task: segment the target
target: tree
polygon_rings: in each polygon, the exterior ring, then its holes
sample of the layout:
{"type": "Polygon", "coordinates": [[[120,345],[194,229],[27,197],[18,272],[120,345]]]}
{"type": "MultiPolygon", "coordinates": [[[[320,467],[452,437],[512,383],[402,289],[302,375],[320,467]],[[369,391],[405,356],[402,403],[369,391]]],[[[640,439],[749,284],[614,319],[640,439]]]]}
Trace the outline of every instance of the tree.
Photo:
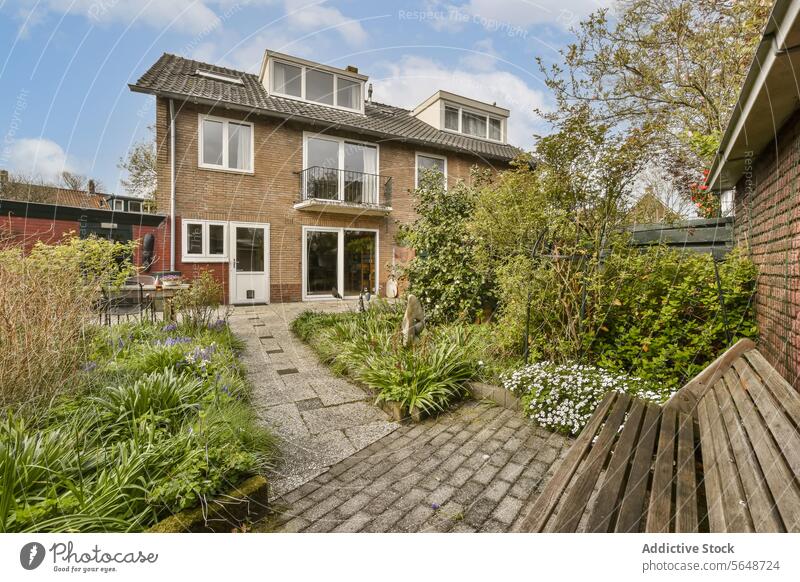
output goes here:
{"type": "MultiPolygon", "coordinates": [[[[62,186],[67,189],[82,191],[86,191],[88,188],[89,179],[84,175],[71,172],[64,170],[60,176],[60,181],[62,186]]],[[[94,180],[96,190],[102,189],[101,182],[94,180]]]]}
{"type": "Polygon", "coordinates": [[[598,10],[583,21],[575,32],[577,39],[561,52],[565,63],[546,67],[539,61],[548,85],[554,91],[559,108],[546,116],[552,120],[567,113],[574,104],[587,104],[598,121],[622,128],[636,127],[649,138],[647,152],[672,174],[683,187],[698,179],[700,170],[712,159],[750,63],[772,3],[768,0],[621,0],[613,17],[607,9],[598,10]]]}
{"type": "Polygon", "coordinates": [[[121,158],[118,167],[127,173],[127,178],[121,180],[122,185],[130,195],[142,197],[149,200],[154,198],[157,182],[156,157],[156,150],[153,126],[149,126],[150,138],[137,142],[130,150],[126,158],[121,158]]]}

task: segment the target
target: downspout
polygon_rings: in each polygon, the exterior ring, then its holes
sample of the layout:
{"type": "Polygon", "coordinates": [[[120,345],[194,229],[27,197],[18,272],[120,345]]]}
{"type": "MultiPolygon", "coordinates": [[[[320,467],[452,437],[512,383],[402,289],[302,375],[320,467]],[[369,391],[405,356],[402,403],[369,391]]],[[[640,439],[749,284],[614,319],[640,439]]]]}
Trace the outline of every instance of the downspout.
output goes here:
{"type": "Polygon", "coordinates": [[[175,251],[176,247],[175,242],[176,231],[175,227],[176,211],[176,175],[175,152],[175,125],[174,102],[171,98],[169,104],[170,128],[170,271],[175,271],[175,251]]]}

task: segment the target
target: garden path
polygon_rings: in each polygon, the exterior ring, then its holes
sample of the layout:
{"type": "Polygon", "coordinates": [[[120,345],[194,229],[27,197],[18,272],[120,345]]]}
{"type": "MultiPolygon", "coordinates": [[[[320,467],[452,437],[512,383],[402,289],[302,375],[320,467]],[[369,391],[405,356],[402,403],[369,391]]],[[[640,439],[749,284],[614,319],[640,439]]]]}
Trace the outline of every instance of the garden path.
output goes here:
{"type": "MultiPolygon", "coordinates": [[[[252,401],[259,417],[271,429],[278,439],[283,461],[271,477],[271,497],[283,495],[326,471],[331,466],[359,451],[398,428],[383,411],[373,405],[371,396],[359,387],[332,375],[311,350],[290,332],[289,323],[302,311],[309,308],[309,304],[289,303],[235,309],[229,320],[233,332],[247,343],[242,357],[254,388],[252,401]]],[[[352,304],[337,301],[315,303],[313,307],[320,310],[337,311],[352,308],[352,304]]]]}

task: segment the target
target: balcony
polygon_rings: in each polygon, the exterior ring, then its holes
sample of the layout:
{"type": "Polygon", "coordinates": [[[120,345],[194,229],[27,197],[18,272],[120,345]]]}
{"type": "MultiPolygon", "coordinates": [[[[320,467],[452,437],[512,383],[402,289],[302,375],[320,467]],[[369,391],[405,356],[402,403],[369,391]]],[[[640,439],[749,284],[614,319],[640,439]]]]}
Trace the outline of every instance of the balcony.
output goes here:
{"type": "Polygon", "coordinates": [[[392,178],[375,174],[317,166],[312,166],[300,172],[301,184],[300,200],[294,205],[294,209],[321,212],[382,216],[391,213],[392,178]]]}

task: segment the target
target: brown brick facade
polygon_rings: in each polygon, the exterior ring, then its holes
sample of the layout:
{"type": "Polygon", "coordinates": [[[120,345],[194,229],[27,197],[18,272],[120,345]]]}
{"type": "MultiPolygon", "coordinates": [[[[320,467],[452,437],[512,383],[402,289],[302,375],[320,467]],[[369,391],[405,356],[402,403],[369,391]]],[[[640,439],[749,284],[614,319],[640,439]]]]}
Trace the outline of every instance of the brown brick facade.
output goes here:
{"type": "MultiPolygon", "coordinates": [[[[379,233],[379,283],[384,290],[391,258],[403,254],[396,246],[395,239],[399,224],[411,221],[414,215],[409,191],[415,187],[415,152],[422,152],[447,156],[448,183],[469,179],[470,169],[475,164],[492,167],[490,163],[475,156],[413,146],[397,141],[379,139],[324,127],[267,117],[248,116],[238,111],[176,103],[176,214],[179,219],[194,219],[270,223],[270,299],[273,303],[301,300],[302,226],[321,226],[376,229],[379,233]],[[303,131],[317,132],[374,143],[379,147],[379,174],[392,177],[392,212],[386,217],[333,214],[294,210],[293,205],[298,201],[301,185],[299,173],[303,168],[303,131]],[[254,174],[246,174],[204,169],[198,166],[198,113],[207,113],[231,119],[244,119],[254,124],[254,174]]],[[[169,214],[170,178],[169,101],[157,98],[156,129],[158,148],[158,175],[157,206],[160,213],[169,214]]],[[[180,226],[176,223],[176,269],[188,275],[206,266],[214,269],[227,287],[227,265],[181,264],[180,226]]],[[[158,245],[167,251],[157,268],[168,269],[168,245],[158,245]]]]}
{"type": "Polygon", "coordinates": [[[800,389],[800,112],[794,115],[779,132],[776,140],[760,155],[747,163],[744,175],[737,185],[735,201],[735,228],[738,241],[748,245],[751,256],[759,271],[755,308],[760,332],[760,349],[778,371],[798,389],[800,389]]]}

